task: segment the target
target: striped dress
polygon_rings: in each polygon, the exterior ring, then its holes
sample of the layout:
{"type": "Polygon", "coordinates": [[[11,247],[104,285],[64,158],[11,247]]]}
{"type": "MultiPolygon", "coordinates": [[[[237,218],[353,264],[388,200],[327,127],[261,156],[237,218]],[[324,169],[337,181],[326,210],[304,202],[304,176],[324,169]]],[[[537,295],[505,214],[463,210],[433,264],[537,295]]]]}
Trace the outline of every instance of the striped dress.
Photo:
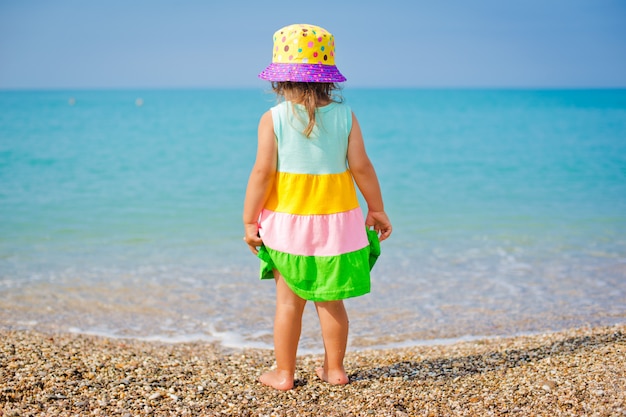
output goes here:
{"type": "Polygon", "coordinates": [[[350,108],[344,104],[334,103],[318,108],[316,115],[316,126],[308,139],[302,132],[309,120],[304,106],[285,101],[271,109],[278,150],[277,171],[273,187],[259,218],[259,232],[264,244],[258,254],[261,261],[261,279],[274,278],[273,269],[278,270],[291,290],[302,298],[315,301],[339,300],[365,294],[370,291],[370,270],[379,253],[380,247],[375,232],[366,230],[353,179],[347,165],[348,138],[352,125],[352,114],[350,108]]]}

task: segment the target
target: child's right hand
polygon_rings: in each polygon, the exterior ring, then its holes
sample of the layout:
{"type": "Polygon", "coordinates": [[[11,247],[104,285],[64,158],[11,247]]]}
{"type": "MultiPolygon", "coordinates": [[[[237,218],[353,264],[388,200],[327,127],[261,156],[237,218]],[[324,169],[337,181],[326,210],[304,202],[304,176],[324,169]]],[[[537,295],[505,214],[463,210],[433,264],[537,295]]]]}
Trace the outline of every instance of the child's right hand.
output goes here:
{"type": "Polygon", "coordinates": [[[254,255],[258,255],[258,247],[262,246],[263,243],[258,233],[258,223],[250,223],[244,224],[245,234],[243,239],[249,247],[249,248],[254,255]]]}
{"type": "Polygon", "coordinates": [[[375,231],[379,234],[379,240],[382,241],[386,239],[391,235],[392,231],[392,226],[388,217],[384,211],[369,211],[366,218],[366,223],[365,221],[367,227],[373,227],[375,231]]]}

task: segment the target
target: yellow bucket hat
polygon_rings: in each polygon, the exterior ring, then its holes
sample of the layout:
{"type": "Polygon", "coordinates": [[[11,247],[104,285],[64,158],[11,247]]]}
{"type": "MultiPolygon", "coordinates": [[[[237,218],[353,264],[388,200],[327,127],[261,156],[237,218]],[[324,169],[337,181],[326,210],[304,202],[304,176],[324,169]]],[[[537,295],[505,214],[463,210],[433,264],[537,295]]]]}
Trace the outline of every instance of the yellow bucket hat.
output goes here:
{"type": "Polygon", "coordinates": [[[335,65],[335,44],[333,35],[323,28],[308,24],[292,24],[276,31],[273,38],[274,43],[272,63],[259,74],[259,78],[270,81],[315,82],[342,82],[347,80],[339,71],[335,65]]]}

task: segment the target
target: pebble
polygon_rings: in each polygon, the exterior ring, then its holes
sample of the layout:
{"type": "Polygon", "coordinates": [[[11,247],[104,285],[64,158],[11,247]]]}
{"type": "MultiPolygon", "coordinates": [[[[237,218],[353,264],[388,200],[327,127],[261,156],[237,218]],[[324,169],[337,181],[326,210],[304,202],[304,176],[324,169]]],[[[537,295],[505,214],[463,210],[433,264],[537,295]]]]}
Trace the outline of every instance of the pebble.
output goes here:
{"type": "Polygon", "coordinates": [[[156,392],[148,397],[149,400],[156,400],[161,398],[162,397],[162,393],[160,392],[156,392]]]}
{"type": "Polygon", "coordinates": [[[556,386],[556,383],[553,381],[549,380],[545,380],[540,383],[541,387],[544,391],[549,392],[553,391],[556,386]]]}
{"type": "Polygon", "coordinates": [[[323,360],[322,355],[303,355],[298,358],[296,389],[286,392],[279,392],[258,383],[258,376],[274,362],[273,352],[266,350],[227,350],[214,344],[200,343],[169,344],[131,340],[119,340],[76,334],[43,334],[32,331],[0,330],[0,416],[54,415],[58,416],[117,415],[125,417],[150,415],[186,416],[203,415],[254,416],[337,416],[346,415],[403,416],[572,415],[623,416],[626,409],[626,324],[607,327],[573,329],[554,333],[442,345],[348,352],[345,363],[351,382],[345,386],[333,386],[318,380],[314,370],[323,360]]]}

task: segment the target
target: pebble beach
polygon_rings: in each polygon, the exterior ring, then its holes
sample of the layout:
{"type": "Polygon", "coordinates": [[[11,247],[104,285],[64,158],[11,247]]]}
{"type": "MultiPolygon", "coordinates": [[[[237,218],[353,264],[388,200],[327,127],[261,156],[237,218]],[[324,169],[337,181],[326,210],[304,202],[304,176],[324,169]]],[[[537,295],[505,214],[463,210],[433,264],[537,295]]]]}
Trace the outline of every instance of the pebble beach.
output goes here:
{"type": "Polygon", "coordinates": [[[348,352],[345,364],[351,382],[346,386],[333,386],[318,380],[314,370],[322,361],[322,355],[299,355],[296,386],[292,391],[280,392],[258,384],[257,377],[274,363],[272,350],[226,349],[216,344],[198,343],[171,344],[73,334],[56,334],[14,330],[0,330],[0,416],[398,416],[626,416],[626,324],[607,327],[581,328],[552,333],[386,350],[364,350],[348,352]]]}

